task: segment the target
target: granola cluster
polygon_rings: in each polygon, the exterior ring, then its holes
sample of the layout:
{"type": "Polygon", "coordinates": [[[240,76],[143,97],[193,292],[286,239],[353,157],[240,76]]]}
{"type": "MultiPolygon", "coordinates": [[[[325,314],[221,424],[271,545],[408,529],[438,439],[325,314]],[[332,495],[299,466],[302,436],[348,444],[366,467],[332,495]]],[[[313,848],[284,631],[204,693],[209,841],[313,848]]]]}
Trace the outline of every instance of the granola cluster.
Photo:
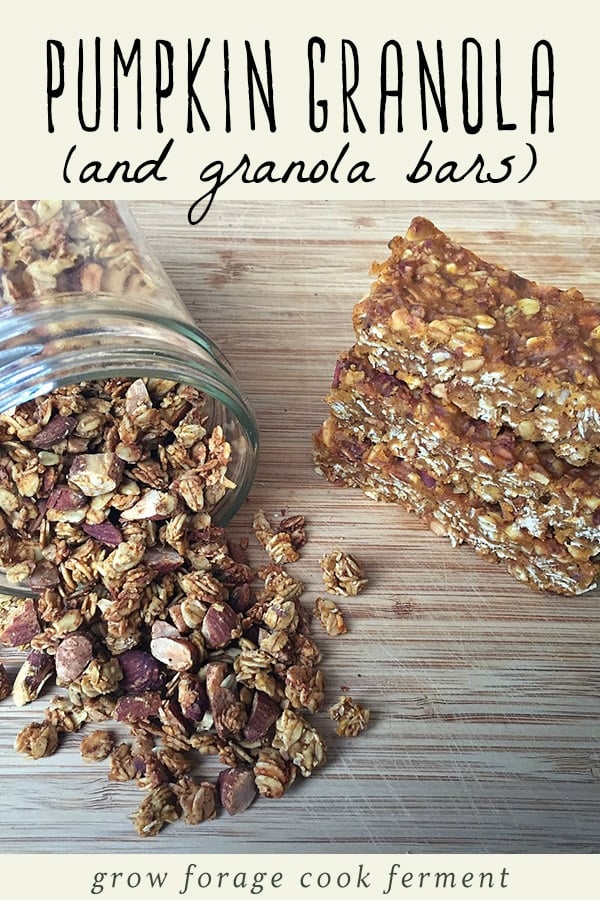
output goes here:
{"type": "MultiPolygon", "coordinates": [[[[135,640],[113,652],[107,643],[112,594],[100,575],[93,587],[83,586],[70,594],[58,575],[51,588],[71,612],[78,611],[73,628],[44,649],[31,648],[13,684],[13,698],[20,704],[30,703],[53,678],[67,690],[49,701],[43,721],[29,724],[16,736],[15,749],[36,759],[56,752],[63,734],[78,731],[87,724],[97,726],[80,739],[81,758],[90,763],[108,760],[108,779],[112,782],[135,782],[146,794],[132,818],[140,837],[153,837],[167,824],[179,819],[192,826],[216,817],[219,806],[232,816],[243,811],[258,797],[281,798],[299,775],[307,777],[327,759],[324,741],[308,717],[323,708],[326,687],[319,648],[310,635],[310,613],[300,604],[305,585],[281,566],[272,563],[256,571],[249,566],[244,547],[229,542],[223,529],[210,526],[197,530],[194,512],[177,511],[189,524],[178,527],[180,557],[175,560],[170,544],[161,545],[162,524],[148,553],[162,562],[143,592],[149,603],[135,629],[135,640]],[[215,783],[191,774],[200,756],[216,755],[224,767],[215,783]],[[163,588],[165,603],[157,603],[150,586],[163,588]],[[118,740],[112,730],[127,727],[130,739],[118,740]],[[84,602],[92,588],[97,598],[92,606],[84,602]]],[[[4,601],[5,626],[0,637],[31,647],[45,633],[46,587],[37,597],[4,601]],[[32,619],[39,621],[33,635],[32,619]]],[[[345,696],[330,711],[339,735],[356,735],[367,726],[370,714],[345,696]]],[[[342,614],[333,602],[318,598],[314,612],[329,635],[345,633],[342,614]]],[[[143,555],[127,572],[146,564],[143,555]]]]}
{"type": "Polygon", "coordinates": [[[258,510],[254,516],[253,529],[257,540],[262,544],[273,563],[283,565],[297,561],[300,557],[299,551],[306,541],[304,516],[291,516],[282,518],[276,531],[266,516],[263,510],[258,510]]]}
{"type": "Polygon", "coordinates": [[[329,717],[336,722],[336,731],[339,736],[349,736],[354,737],[359,735],[368,726],[370,718],[370,711],[362,707],[357,703],[348,695],[342,695],[334,705],[329,710],[329,717]]]}
{"type": "Polygon", "coordinates": [[[329,636],[336,636],[347,632],[347,626],[343,614],[339,609],[336,603],[329,598],[316,597],[314,613],[318,618],[323,628],[329,636]]]}
{"type": "MultiPolygon", "coordinates": [[[[325,684],[319,648],[310,635],[310,612],[301,605],[304,584],[274,561],[255,571],[249,564],[245,543],[236,544],[211,522],[210,510],[232,485],[226,476],[230,450],[219,427],[208,432],[198,392],[179,385],[125,379],[61,389],[0,418],[0,465],[3,476],[1,558],[9,577],[33,593],[0,602],[0,643],[29,651],[13,683],[13,698],[20,706],[32,702],[54,681],[66,693],[51,698],[43,721],[30,724],[16,738],[15,749],[36,759],[56,752],[62,735],[89,725],[97,726],[81,740],[81,756],[90,763],[107,759],[109,781],[135,781],[147,794],[133,818],[140,837],[152,836],[177,817],[192,825],[213,818],[219,805],[233,816],[259,797],[280,798],[299,774],[307,778],[326,758],[324,739],[307,718],[324,706],[325,684]],[[216,784],[191,774],[197,755],[216,755],[224,766],[216,784]],[[19,491],[24,470],[38,475],[33,490],[19,491]],[[131,731],[130,740],[116,740],[109,723],[131,731]]],[[[305,540],[302,516],[283,518],[275,531],[262,513],[256,519],[272,536],[259,538],[269,556],[273,535],[285,535],[296,553],[305,540]]],[[[326,605],[318,617],[329,634],[343,633],[341,612],[326,605]]],[[[2,670],[5,694],[9,682],[2,670]]]]}
{"type": "MultiPolygon", "coordinates": [[[[321,561],[324,585],[329,593],[338,595],[353,596],[358,595],[367,583],[362,567],[353,555],[339,550],[336,550],[325,555],[321,561]]],[[[322,602],[319,609],[325,611],[322,602]]]]}

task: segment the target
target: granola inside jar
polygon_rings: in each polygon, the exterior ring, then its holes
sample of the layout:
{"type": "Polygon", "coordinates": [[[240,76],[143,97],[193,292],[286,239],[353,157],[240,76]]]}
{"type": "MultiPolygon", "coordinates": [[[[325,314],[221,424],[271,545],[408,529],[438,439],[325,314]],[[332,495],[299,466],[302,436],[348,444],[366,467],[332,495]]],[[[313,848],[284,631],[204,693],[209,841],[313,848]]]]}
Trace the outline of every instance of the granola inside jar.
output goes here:
{"type": "MultiPolygon", "coordinates": [[[[110,495],[114,478],[117,504],[147,503],[139,518],[160,522],[162,504],[179,503],[222,526],[232,517],[249,492],[255,472],[258,440],[256,420],[224,355],[197,327],[125,205],[114,201],[0,200],[0,516],[3,541],[12,540],[19,553],[4,553],[18,566],[22,554],[26,569],[39,562],[44,539],[35,513],[45,519],[48,502],[53,503],[62,530],[110,523],[110,513],[103,518],[99,497],[110,495]],[[126,499],[128,471],[135,465],[143,472],[141,497],[126,499]],[[65,491],[86,499],[70,510],[67,503],[76,502],[65,491]],[[175,491],[168,476],[177,472],[175,491]]],[[[14,594],[19,572],[11,579],[10,590],[14,594]]]]}

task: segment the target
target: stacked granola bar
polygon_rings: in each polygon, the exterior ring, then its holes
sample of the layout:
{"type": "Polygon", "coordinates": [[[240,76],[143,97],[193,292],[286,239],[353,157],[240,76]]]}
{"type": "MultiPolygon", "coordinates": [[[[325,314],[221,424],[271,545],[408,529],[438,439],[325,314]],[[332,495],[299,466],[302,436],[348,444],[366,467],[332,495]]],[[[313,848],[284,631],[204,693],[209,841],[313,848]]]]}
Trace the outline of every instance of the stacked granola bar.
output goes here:
{"type": "Polygon", "coordinates": [[[354,309],[355,347],[339,356],[328,401],[331,415],[314,438],[317,468],[331,480],[361,487],[371,497],[403,504],[423,517],[435,533],[472,545],[480,554],[505,561],[511,574],[537,588],[569,595],[595,587],[599,570],[594,558],[600,550],[600,305],[585,300],[579,292],[538,285],[508,270],[486,262],[454,242],[424,218],[414,218],[405,237],[392,239],[390,259],[375,269],[376,278],[369,293],[354,309]]]}

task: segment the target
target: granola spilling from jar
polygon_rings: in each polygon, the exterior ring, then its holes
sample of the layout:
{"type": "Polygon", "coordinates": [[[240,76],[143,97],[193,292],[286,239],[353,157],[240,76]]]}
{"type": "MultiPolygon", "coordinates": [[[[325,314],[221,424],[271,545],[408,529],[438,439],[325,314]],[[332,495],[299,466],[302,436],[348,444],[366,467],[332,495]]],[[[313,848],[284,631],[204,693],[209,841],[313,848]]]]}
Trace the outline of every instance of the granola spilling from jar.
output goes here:
{"type": "Polygon", "coordinates": [[[244,548],[229,541],[224,530],[212,525],[210,511],[233,485],[227,476],[230,449],[219,426],[207,431],[201,395],[192,388],[165,382],[121,379],[62,388],[0,417],[0,560],[10,580],[33,589],[33,596],[2,601],[0,643],[30,649],[13,685],[13,699],[21,706],[37,698],[48,681],[66,688],[66,696],[52,699],[43,722],[32,723],[17,736],[16,749],[37,759],[55,752],[63,733],[111,719],[131,727],[132,739],[112,746],[110,737],[98,730],[83,739],[82,754],[86,759],[110,758],[109,779],[117,781],[134,779],[150,792],[134,818],[140,836],[155,835],[165,823],[182,814],[186,821],[201,821],[214,815],[216,796],[231,815],[247,807],[257,794],[280,797],[299,771],[307,777],[326,758],[323,741],[302,715],[323,703],[323,677],[318,668],[321,653],[307,633],[306,616],[298,602],[304,586],[275,563],[260,571],[261,587],[257,591],[244,548]],[[217,754],[226,767],[215,786],[190,776],[194,753],[217,754]]]}
{"type": "MultiPolygon", "coordinates": [[[[205,397],[195,388],[163,379],[119,377],[68,385],[0,414],[0,565],[8,581],[28,593],[0,599],[0,645],[27,653],[14,679],[0,661],[0,697],[25,707],[47,690],[52,694],[41,721],[30,722],[15,738],[15,750],[36,760],[55,754],[66,736],[86,728],[79,754],[88,765],[105,761],[110,782],[134,782],[145,794],[132,819],[140,837],[150,837],[178,818],[191,825],[214,819],[220,807],[232,816],[243,811],[258,797],[281,798],[299,775],[307,777],[326,760],[325,743],[310,719],[326,702],[320,651],[310,635],[310,613],[300,603],[304,585],[283,567],[298,560],[306,539],[303,516],[283,516],[276,526],[259,510],[253,529],[270,562],[258,571],[250,566],[244,542],[236,543],[212,521],[215,508],[236,486],[229,477],[233,451],[220,425],[211,426],[205,397]],[[222,768],[215,781],[208,780],[202,764],[207,755],[216,756],[222,768]]],[[[109,201],[0,201],[0,307],[19,307],[61,295],[106,293],[143,302],[164,295],[165,275],[132,236],[116,205],[109,201]]],[[[338,607],[325,601],[317,613],[328,635],[343,634],[346,628],[338,607]]],[[[336,575],[349,593],[358,573],[344,570],[336,575]]]]}
{"type": "MultiPolygon", "coordinates": [[[[24,705],[37,699],[46,685],[56,684],[64,692],[52,698],[42,721],[31,723],[16,736],[15,749],[36,759],[56,752],[64,734],[100,724],[82,740],[81,755],[88,762],[108,758],[110,781],[133,781],[148,792],[133,819],[140,836],[151,836],[177,817],[194,824],[214,817],[219,805],[232,815],[243,811],[257,796],[281,797],[299,773],[307,778],[326,759],[323,739],[307,719],[325,701],[320,651],[309,634],[310,613],[301,606],[303,584],[276,562],[256,571],[249,565],[245,546],[233,542],[211,521],[211,511],[233,484],[226,475],[231,451],[220,427],[208,430],[201,395],[193,388],[153,379],[116,379],[61,388],[0,417],[0,561],[9,580],[31,590],[31,595],[0,600],[0,644],[29,650],[11,688],[15,704],[24,705]],[[197,756],[215,754],[225,767],[214,784],[193,774],[197,756]],[[111,721],[131,731],[130,739],[117,741],[107,729],[111,721]]],[[[293,518],[282,532],[301,545],[302,516],[293,518]]],[[[7,675],[2,671],[3,694],[7,693],[7,675]]]]}

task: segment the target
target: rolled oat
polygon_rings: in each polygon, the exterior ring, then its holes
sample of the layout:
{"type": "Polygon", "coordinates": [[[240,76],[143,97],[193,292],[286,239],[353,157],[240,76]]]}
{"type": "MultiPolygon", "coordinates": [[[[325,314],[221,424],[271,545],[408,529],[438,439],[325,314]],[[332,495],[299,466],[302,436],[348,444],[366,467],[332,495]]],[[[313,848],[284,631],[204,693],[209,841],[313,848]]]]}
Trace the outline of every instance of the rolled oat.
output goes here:
{"type": "Polygon", "coordinates": [[[80,744],[80,752],[83,759],[87,761],[100,761],[105,759],[112,752],[114,745],[114,740],[108,732],[99,729],[90,733],[83,738],[80,744]]]}

